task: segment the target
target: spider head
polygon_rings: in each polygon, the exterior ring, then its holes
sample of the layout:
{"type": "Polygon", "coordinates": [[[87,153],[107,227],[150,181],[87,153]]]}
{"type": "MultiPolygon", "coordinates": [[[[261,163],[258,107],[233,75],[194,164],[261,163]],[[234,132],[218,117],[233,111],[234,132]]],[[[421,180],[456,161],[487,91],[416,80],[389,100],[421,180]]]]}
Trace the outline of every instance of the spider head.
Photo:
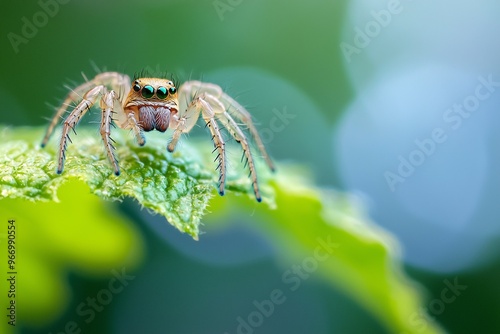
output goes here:
{"type": "Polygon", "coordinates": [[[134,80],[132,84],[132,88],[129,95],[129,99],[132,99],[138,101],[142,100],[146,101],[171,102],[177,102],[177,89],[172,81],[167,79],[151,78],[139,78],[134,80]]]}
{"type": "Polygon", "coordinates": [[[158,130],[162,132],[168,128],[171,114],[177,113],[178,104],[177,89],[172,81],[168,79],[152,78],[138,78],[133,81],[131,89],[125,103],[125,109],[134,112],[136,118],[144,131],[158,130]]]}

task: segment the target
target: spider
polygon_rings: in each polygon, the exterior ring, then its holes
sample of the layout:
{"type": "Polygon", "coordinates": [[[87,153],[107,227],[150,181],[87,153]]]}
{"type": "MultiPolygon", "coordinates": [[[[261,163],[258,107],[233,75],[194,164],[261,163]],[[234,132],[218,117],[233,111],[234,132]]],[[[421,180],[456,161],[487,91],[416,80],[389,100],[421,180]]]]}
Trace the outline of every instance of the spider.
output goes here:
{"type": "Polygon", "coordinates": [[[218,191],[220,195],[224,195],[226,175],[226,148],[220,124],[227,129],[228,133],[241,145],[249,170],[255,197],[258,202],[262,200],[259,189],[256,169],[248,140],[237,121],[242,122],[247,128],[271,171],[275,168],[253,123],[249,112],[221,89],[218,85],[196,81],[189,81],[177,88],[172,80],[163,78],[136,76],[132,83],[128,75],[116,72],[103,72],[70,91],[61,107],[57,110],[48,127],[41,146],[45,147],[59,120],[66,112],[70,103],[77,103],[69,115],[64,119],[58,153],[57,174],[63,173],[66,152],[70,130],[74,130],[79,121],[98,100],[102,113],[100,132],[107,156],[114,169],[114,174],[118,176],[120,171],[110,132],[113,124],[123,129],[131,129],[139,145],[144,146],[146,141],[143,132],[155,130],[164,132],[170,127],[174,129],[171,140],[167,145],[168,152],[173,152],[182,134],[187,133],[194,127],[200,115],[210,131],[217,154],[219,174],[218,191]]]}

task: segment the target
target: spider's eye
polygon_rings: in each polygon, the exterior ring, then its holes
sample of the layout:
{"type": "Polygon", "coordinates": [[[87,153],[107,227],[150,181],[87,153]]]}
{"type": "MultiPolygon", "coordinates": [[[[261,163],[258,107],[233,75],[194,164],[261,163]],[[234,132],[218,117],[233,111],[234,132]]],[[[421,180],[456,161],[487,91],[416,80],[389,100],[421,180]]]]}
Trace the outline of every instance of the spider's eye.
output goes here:
{"type": "Polygon", "coordinates": [[[165,99],[167,97],[168,93],[166,88],[162,86],[160,86],[159,88],[158,86],[156,93],[158,98],[161,99],[165,99]]]}
{"type": "Polygon", "coordinates": [[[175,94],[177,90],[176,89],[175,87],[170,87],[169,90],[170,94],[175,94]]]}
{"type": "Polygon", "coordinates": [[[154,88],[150,85],[145,85],[142,90],[142,96],[145,98],[151,98],[154,94],[154,88]]]}
{"type": "Polygon", "coordinates": [[[138,92],[141,88],[142,87],[138,84],[134,84],[133,88],[134,90],[134,91],[138,92]]]}

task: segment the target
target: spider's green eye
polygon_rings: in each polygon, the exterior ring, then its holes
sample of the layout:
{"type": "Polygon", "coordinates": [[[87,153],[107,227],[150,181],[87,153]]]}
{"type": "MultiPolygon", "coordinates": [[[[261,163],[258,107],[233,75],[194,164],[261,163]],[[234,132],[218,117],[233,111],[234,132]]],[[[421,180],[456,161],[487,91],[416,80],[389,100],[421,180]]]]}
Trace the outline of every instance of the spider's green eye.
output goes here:
{"type": "Polygon", "coordinates": [[[134,91],[138,92],[140,90],[141,86],[138,84],[134,84],[133,88],[134,90],[134,91]]]}
{"type": "Polygon", "coordinates": [[[145,98],[151,98],[154,94],[154,89],[151,85],[147,85],[143,87],[142,92],[142,96],[145,98]]]}
{"type": "Polygon", "coordinates": [[[160,86],[159,88],[158,86],[156,93],[158,98],[161,99],[165,99],[167,97],[168,93],[166,88],[162,86],[160,86]]]}
{"type": "Polygon", "coordinates": [[[175,87],[170,87],[169,90],[170,94],[175,94],[177,90],[176,89],[175,87]]]}

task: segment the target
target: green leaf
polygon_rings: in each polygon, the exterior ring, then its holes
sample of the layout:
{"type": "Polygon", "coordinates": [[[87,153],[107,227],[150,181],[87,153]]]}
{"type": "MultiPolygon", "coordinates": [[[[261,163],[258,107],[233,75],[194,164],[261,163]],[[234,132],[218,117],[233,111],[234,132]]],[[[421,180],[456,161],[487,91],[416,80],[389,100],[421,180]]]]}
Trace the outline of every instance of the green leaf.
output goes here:
{"type": "MultiPolygon", "coordinates": [[[[276,195],[276,205],[278,209],[263,208],[255,209],[255,205],[246,198],[240,197],[231,197],[212,200],[212,207],[217,215],[210,216],[210,220],[220,220],[220,215],[229,214],[239,217],[252,216],[252,224],[270,238],[279,255],[289,263],[301,267],[303,277],[289,273],[288,278],[295,276],[295,281],[302,281],[317,273],[335,287],[340,288],[371,312],[394,333],[402,334],[411,333],[443,333],[442,329],[422,310],[423,300],[418,287],[405,276],[401,267],[397,240],[369,221],[362,212],[362,207],[355,197],[330,190],[316,188],[312,186],[306,171],[297,167],[281,165],[279,173],[272,185],[276,195]]],[[[283,283],[287,283],[286,270],[282,276],[283,283]]],[[[205,226],[210,226],[213,221],[208,221],[205,226]]],[[[289,285],[291,294],[293,290],[293,285],[289,285]]]]}
{"type": "MultiPolygon", "coordinates": [[[[199,232],[200,219],[206,210],[209,199],[214,195],[217,175],[214,170],[216,164],[204,162],[199,154],[187,145],[181,145],[173,155],[166,151],[167,137],[160,134],[148,134],[146,147],[138,147],[130,136],[120,136],[121,131],[116,131],[112,138],[116,141],[117,152],[122,174],[116,177],[104,152],[102,143],[97,131],[79,130],[77,136],[73,136],[73,143],[68,146],[65,169],[61,175],[56,174],[57,156],[56,152],[57,144],[51,141],[46,149],[40,148],[40,140],[43,135],[42,129],[24,128],[10,129],[6,128],[2,130],[0,149],[1,163],[0,176],[0,198],[21,198],[31,200],[57,200],[57,190],[60,185],[71,179],[77,179],[84,182],[90,187],[90,191],[103,199],[115,201],[127,197],[135,198],[142,206],[162,215],[175,227],[197,239],[199,232]]],[[[248,193],[251,188],[245,173],[237,175],[233,173],[228,178],[228,191],[248,193]]],[[[207,152],[212,152],[208,145],[203,145],[207,152]]]]}
{"type": "MultiPolygon", "coordinates": [[[[48,201],[27,201],[23,199],[3,198],[0,202],[0,250],[3,258],[0,264],[2,270],[0,308],[5,311],[11,298],[7,298],[8,285],[5,276],[7,271],[7,232],[8,220],[15,219],[15,247],[16,297],[15,295],[17,327],[8,325],[5,315],[0,323],[0,333],[13,333],[20,325],[24,326],[28,325],[37,327],[46,325],[62,314],[70,303],[72,298],[71,288],[67,279],[68,269],[81,275],[102,277],[111,276],[111,269],[120,271],[124,267],[129,274],[143,258],[143,243],[140,233],[128,219],[107,207],[99,198],[89,193],[88,186],[80,182],[68,182],[59,189],[60,202],[48,201]]],[[[75,321],[79,318],[74,314],[75,321]]]]}

